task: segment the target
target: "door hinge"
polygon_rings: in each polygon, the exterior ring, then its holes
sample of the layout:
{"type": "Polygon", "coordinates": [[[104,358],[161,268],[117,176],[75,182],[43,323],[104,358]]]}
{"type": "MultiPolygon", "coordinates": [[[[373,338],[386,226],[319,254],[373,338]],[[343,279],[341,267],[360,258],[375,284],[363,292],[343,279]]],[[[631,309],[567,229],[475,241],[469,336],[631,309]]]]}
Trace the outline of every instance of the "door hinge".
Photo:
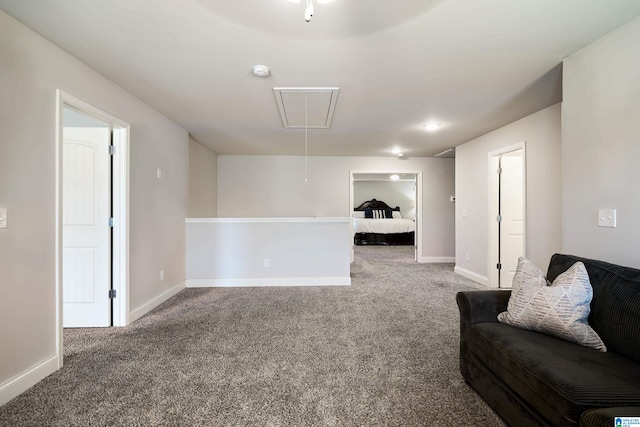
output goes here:
{"type": "Polygon", "coordinates": [[[112,145],[110,145],[109,148],[109,154],[113,156],[114,155],[116,154],[116,146],[112,145]]]}
{"type": "Polygon", "coordinates": [[[111,289],[110,291],[109,289],[109,299],[115,299],[116,297],[116,291],[115,289],[111,289]]]}
{"type": "Polygon", "coordinates": [[[497,222],[501,222],[502,220],[502,215],[497,215],[496,220],[497,222]]]}
{"type": "Polygon", "coordinates": [[[108,227],[112,228],[116,226],[116,222],[115,218],[111,217],[108,220],[108,227]]]}
{"type": "Polygon", "coordinates": [[[498,167],[497,170],[497,174],[501,174],[502,172],[502,167],[498,167]]]}
{"type": "Polygon", "coordinates": [[[501,270],[502,266],[499,262],[496,267],[498,270],[501,270]]]}

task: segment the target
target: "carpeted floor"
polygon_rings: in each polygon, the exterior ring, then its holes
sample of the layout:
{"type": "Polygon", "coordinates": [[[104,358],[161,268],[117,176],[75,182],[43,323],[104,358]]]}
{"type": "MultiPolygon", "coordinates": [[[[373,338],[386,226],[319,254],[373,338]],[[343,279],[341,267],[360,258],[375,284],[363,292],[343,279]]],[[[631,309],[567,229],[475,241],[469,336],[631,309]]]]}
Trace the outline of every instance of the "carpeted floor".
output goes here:
{"type": "Polygon", "coordinates": [[[65,356],[63,368],[0,409],[0,426],[96,426],[117,425],[234,426],[505,426],[500,420],[463,381],[458,370],[458,313],[455,301],[456,291],[480,287],[454,273],[452,264],[421,264],[397,261],[406,258],[405,247],[356,247],[351,287],[294,287],[187,289],[130,326],[122,328],[65,330],[65,356]]]}

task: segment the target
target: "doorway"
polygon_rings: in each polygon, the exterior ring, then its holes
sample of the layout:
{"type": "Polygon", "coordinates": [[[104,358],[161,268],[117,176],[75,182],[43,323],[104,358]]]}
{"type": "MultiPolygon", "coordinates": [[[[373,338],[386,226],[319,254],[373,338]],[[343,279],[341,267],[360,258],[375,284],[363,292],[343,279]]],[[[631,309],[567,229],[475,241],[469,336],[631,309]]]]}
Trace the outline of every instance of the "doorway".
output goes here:
{"type": "Polygon", "coordinates": [[[124,326],[128,324],[128,264],[128,192],[129,124],[93,106],[61,91],[58,91],[56,146],[56,252],[57,340],[59,366],[62,367],[63,327],[91,327],[124,326]]]}
{"type": "Polygon", "coordinates": [[[525,255],[525,242],[526,184],[525,180],[526,174],[525,142],[490,153],[489,162],[489,208],[490,232],[489,267],[491,283],[498,288],[510,288],[517,265],[518,258],[525,255]]]}
{"type": "MultiPolygon", "coordinates": [[[[374,199],[385,202],[393,208],[400,206],[400,215],[403,219],[413,221],[415,230],[412,257],[414,262],[419,262],[422,257],[422,220],[421,216],[422,198],[421,184],[422,180],[422,171],[417,171],[350,171],[350,202],[349,213],[352,218],[354,207],[364,201],[374,199]],[[360,199],[356,200],[356,187],[359,183],[369,189],[359,194],[360,199]]],[[[351,256],[351,261],[354,261],[354,243],[353,239],[355,232],[352,225],[351,256]]]]}

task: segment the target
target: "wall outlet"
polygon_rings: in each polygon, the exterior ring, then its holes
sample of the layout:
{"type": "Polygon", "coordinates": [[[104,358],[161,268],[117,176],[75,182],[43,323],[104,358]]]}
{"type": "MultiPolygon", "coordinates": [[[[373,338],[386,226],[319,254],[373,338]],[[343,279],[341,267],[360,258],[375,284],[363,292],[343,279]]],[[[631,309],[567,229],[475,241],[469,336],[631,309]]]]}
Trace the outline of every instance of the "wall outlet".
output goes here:
{"type": "Polygon", "coordinates": [[[160,273],[160,279],[161,281],[164,280],[164,270],[161,270],[160,273]]]}
{"type": "Polygon", "coordinates": [[[468,252],[465,256],[465,260],[468,261],[470,261],[470,256],[468,252]]]}
{"type": "Polygon", "coordinates": [[[270,265],[270,260],[268,259],[264,259],[264,263],[263,263],[265,268],[268,268],[270,265]]]}
{"type": "Polygon", "coordinates": [[[157,168],[157,174],[156,172],[157,179],[161,179],[162,177],[162,172],[160,168],[157,168]]]}
{"type": "Polygon", "coordinates": [[[5,208],[0,208],[0,228],[7,228],[8,226],[7,213],[7,209],[5,208]]]}

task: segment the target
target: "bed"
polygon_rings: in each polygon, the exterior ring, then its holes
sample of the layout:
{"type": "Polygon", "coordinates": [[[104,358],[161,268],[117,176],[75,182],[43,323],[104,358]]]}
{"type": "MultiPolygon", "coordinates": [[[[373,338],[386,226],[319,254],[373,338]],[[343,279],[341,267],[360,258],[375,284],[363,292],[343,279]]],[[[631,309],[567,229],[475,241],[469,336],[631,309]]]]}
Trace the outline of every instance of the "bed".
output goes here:
{"type": "Polygon", "coordinates": [[[401,217],[399,207],[392,208],[384,202],[374,199],[364,202],[353,210],[354,242],[357,245],[414,245],[415,235],[415,221],[407,219],[401,217]]]}

